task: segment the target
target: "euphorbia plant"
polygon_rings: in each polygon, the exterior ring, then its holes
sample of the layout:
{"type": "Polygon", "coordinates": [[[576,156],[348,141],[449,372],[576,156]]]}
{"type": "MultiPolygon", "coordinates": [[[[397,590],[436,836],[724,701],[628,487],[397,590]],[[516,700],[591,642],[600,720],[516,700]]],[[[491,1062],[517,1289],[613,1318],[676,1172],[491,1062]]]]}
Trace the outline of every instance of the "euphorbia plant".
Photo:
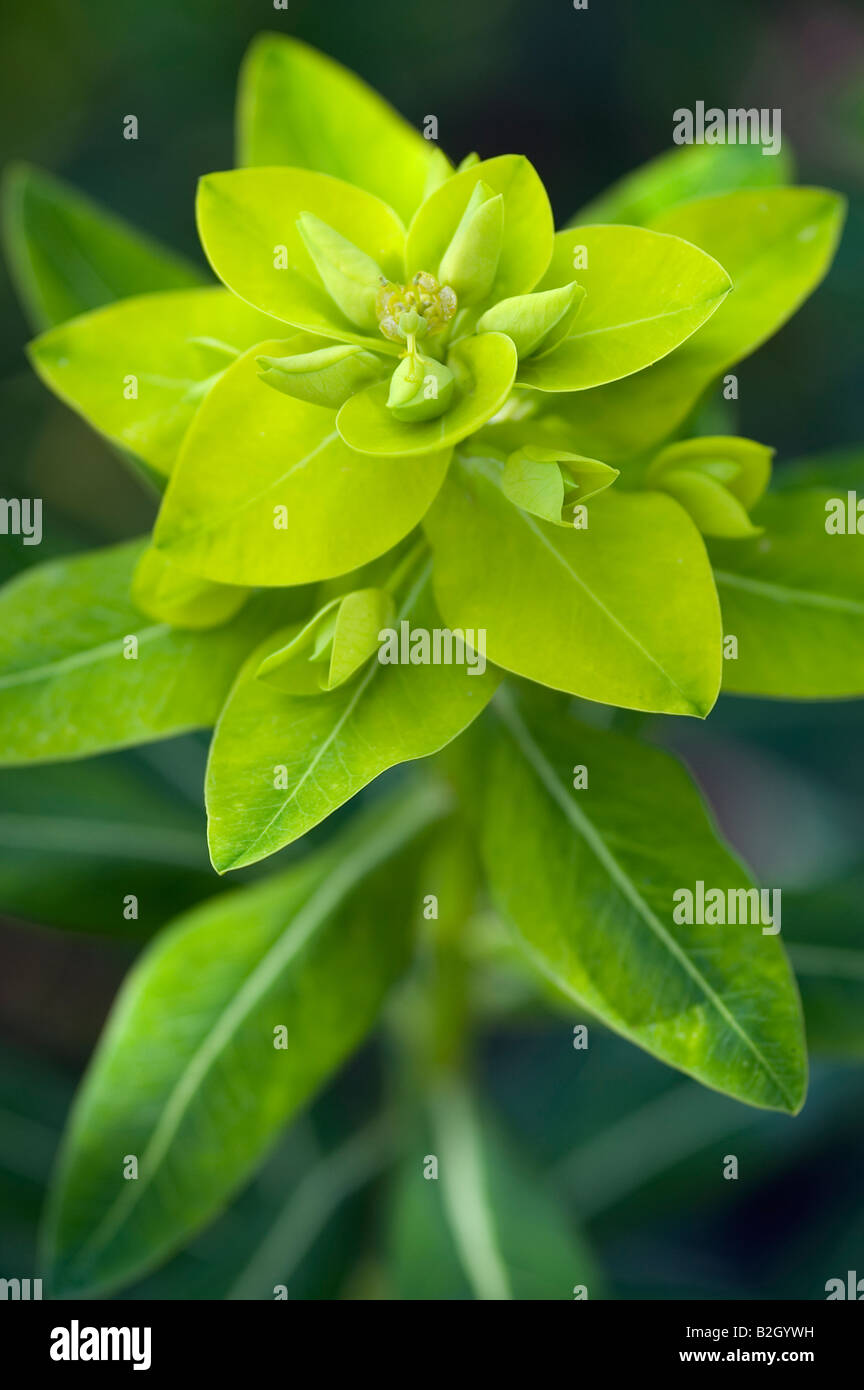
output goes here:
{"type": "MultiPolygon", "coordinates": [[[[274,876],[203,905],[158,938],[134,970],[105,1034],[74,1114],[48,1226],[59,1288],[104,1290],[153,1265],[210,1219],[260,1159],[274,1135],[358,1043],[411,961],[415,926],[431,954],[392,1013],[420,1109],[415,1177],[427,1152],[441,1159],[443,1206],[469,1288],[480,1296],[520,1295],[521,1263],[506,1269],[512,1200],[498,1211],[504,1266],[489,1282],[459,1227],[459,1156],[470,1151],[492,1200],[509,1169],[464,1088],[473,976],[485,968],[474,925],[486,894],[537,970],[589,1017],[712,1087],[751,1104],[795,1113],[805,1098],[806,1058],[798,993],[778,934],[753,924],[675,921],[673,894],[699,881],[723,892],[750,889],[750,875],[721,842],[687,775],[669,755],[618,729],[614,709],[707,717],[720,692],[807,698],[853,696],[864,690],[860,553],[840,553],[824,529],[824,490],[768,490],[772,451],[760,442],[700,429],[702,399],[722,400],[724,374],[780,327],[827,270],[841,225],[842,200],[823,190],[780,186],[781,161],[755,159],[732,188],[719,151],[685,151],[678,181],[651,165],[556,235],[542,179],[523,156],[467,157],[458,168],[347,72],[295,42],[265,37],[254,46],[241,78],[238,169],[204,176],[196,197],[200,238],[218,285],[27,170],[10,177],[7,226],[24,297],[44,328],[29,350],[39,376],[164,491],[151,539],[33,568],[0,595],[2,758],[8,764],[75,758],[215,724],[205,787],[212,863],[220,873],[257,862],[304,836],[390,768],[447,750],[274,876]],[[56,226],[95,274],[82,291],[46,238],[56,226]],[[123,1175],[122,1155],[136,1156],[138,1180],[123,1175]]],[[[577,1283],[584,1256],[567,1244],[559,1261],[577,1283]]],[[[420,1199],[407,1179],[398,1201],[436,1203],[436,1184],[420,1199]]],[[[532,1219],[556,1227],[542,1202],[532,1219]]]]}

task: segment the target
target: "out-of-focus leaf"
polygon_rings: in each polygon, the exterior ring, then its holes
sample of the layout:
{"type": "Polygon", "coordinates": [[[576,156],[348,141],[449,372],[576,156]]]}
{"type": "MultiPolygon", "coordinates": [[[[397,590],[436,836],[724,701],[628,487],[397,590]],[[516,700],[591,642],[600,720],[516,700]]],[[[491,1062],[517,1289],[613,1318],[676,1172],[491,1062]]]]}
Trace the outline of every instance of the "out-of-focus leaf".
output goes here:
{"type": "Polygon", "coordinates": [[[708,385],[730,367],[753,352],[785,323],[823,278],[833,258],[844,219],[845,201],[834,193],[812,188],[766,188],[724,194],[683,203],[654,219],[652,229],[689,240],[715,258],[730,275],[734,288],[717,311],[696,334],[662,361],[629,378],[551,403],[548,427],[557,442],[575,441],[580,450],[612,463],[644,451],[668,436],[685,418],[708,385]]]}
{"type": "Polygon", "coordinates": [[[168,791],[129,754],[76,766],[60,765],[39,769],[11,769],[0,771],[0,913],[33,922],[80,931],[135,939],[149,935],[169,917],[213,891],[214,881],[207,862],[205,817],[168,791]],[[132,892],[138,899],[138,918],[124,917],[124,898],[132,892]]]}
{"type": "MultiPolygon", "coordinates": [[[[755,539],[712,543],[711,554],[723,615],[724,634],[737,637],[737,659],[724,660],[723,689],[735,693],[800,699],[841,698],[864,694],[864,549],[860,535],[826,533],[827,505],[834,494],[826,490],[804,489],[768,494],[753,512],[753,519],[765,532],[755,539]]],[[[845,508],[845,493],[839,497],[845,508]]]]}
{"type": "Polygon", "coordinates": [[[414,841],[441,812],[441,799],[426,788],[393,798],[318,853],[264,883],[219,897],[178,920],[141,958],[120,995],[74,1109],[48,1219],[47,1247],[56,1295],[114,1288],[157,1264],[211,1219],[260,1161],[280,1129],[357,1044],[373,1022],[386,992],[408,963],[412,933],[412,877],[408,872],[414,841]],[[138,1180],[124,1179],[124,1154],[138,1157],[138,1180]],[[278,1045],[282,1028],[288,1043],[278,1045]]]}
{"type": "Polygon", "coordinates": [[[207,275],[60,181],[28,165],[16,164],[8,167],[3,186],[3,228],[5,247],[19,293],[33,325],[41,329],[128,296],[200,286],[207,282],[207,275]]]}
{"type": "Polygon", "coordinates": [[[787,149],[783,149],[775,156],[764,156],[761,146],[754,144],[686,146],[669,151],[647,162],[619,180],[585,207],[569,222],[571,226],[613,223],[645,225],[667,210],[692,199],[759,186],[769,187],[792,182],[794,175],[793,161],[787,149]]]}
{"type": "Polygon", "coordinates": [[[572,1300],[579,1285],[587,1291],[578,1297],[596,1297],[602,1293],[596,1267],[563,1208],[523,1168],[494,1124],[479,1114],[477,1104],[462,1083],[447,1080],[433,1094],[429,1130],[418,1129],[419,1148],[403,1165],[398,1178],[392,1217],[390,1274],[396,1297],[408,1300],[572,1300]],[[426,1178],[424,1171],[433,1155],[437,1160],[437,1178],[426,1178]],[[428,1156],[420,1150],[428,1143],[428,1156]]]}

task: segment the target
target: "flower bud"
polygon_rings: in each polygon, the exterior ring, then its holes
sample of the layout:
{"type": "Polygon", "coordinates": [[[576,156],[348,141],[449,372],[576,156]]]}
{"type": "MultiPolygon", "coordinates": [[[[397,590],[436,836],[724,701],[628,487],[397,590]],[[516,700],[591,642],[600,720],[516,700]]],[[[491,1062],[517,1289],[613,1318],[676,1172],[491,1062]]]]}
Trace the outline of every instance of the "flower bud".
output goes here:
{"type": "Polygon", "coordinates": [[[396,419],[408,422],[418,422],[437,418],[449,408],[454,394],[455,379],[451,370],[445,365],[433,359],[409,356],[404,359],[394,372],[391,380],[387,406],[396,419]]]}
{"type": "Polygon", "coordinates": [[[562,287],[501,300],[482,315],[477,324],[477,332],[495,331],[505,333],[513,341],[520,359],[550,351],[567,336],[584,299],[585,291],[576,281],[562,287]]]}
{"type": "Polygon", "coordinates": [[[337,409],[350,397],[381,377],[387,366],[383,358],[358,346],[341,345],[281,358],[256,357],[260,379],[286,395],[326,408],[337,409]]]}
{"type": "Polygon", "coordinates": [[[504,206],[503,195],[497,194],[480,179],[475,186],[458,226],[441,260],[438,279],[453,287],[461,305],[476,304],[486,298],[490,292],[496,276],[503,240],[504,206]]]}
{"type": "Polygon", "coordinates": [[[720,539],[741,539],[761,534],[762,528],[752,524],[748,513],[764,493],[770,479],[772,450],[754,441],[735,437],[705,436],[690,440],[679,441],[663,449],[651,462],[645,475],[645,487],[666,492],[681,505],[704,535],[720,539]]]}
{"type": "Polygon", "coordinates": [[[619,471],[600,461],[559,449],[528,445],[510,455],[507,459],[501,479],[502,492],[519,508],[556,525],[569,526],[573,524],[574,508],[611,485],[619,475],[619,471]]]}
{"type": "Polygon", "coordinates": [[[377,650],[379,631],[391,625],[395,609],[395,599],[386,589],[367,588],[339,596],[323,606],[305,626],[286,630],[276,648],[261,661],[254,675],[288,695],[316,695],[336,689],[352,678],[377,650]]]}
{"type": "Polygon", "coordinates": [[[364,331],[373,332],[377,330],[376,299],[382,279],[381,270],[374,260],[331,227],[313,214],[304,211],[297,220],[297,226],[305,245],[328,292],[335,303],[351,322],[364,331]]]}

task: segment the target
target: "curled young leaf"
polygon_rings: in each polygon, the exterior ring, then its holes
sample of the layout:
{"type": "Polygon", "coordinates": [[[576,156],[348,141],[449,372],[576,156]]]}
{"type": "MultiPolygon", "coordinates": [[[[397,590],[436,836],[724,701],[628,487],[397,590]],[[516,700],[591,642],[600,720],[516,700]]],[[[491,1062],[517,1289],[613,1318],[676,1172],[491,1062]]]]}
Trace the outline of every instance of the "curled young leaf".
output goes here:
{"type": "Polygon", "coordinates": [[[573,281],[562,287],[501,300],[482,315],[477,325],[477,332],[494,331],[503,332],[513,340],[520,360],[549,351],[566,337],[581,307],[585,294],[584,287],[573,281]]]}
{"type": "Polygon", "coordinates": [[[255,672],[256,679],[266,681],[280,691],[293,695],[318,694],[335,689],[352,678],[378,650],[380,630],[391,624],[396,604],[391,593],[381,589],[364,589],[355,591],[329,601],[299,632],[295,627],[275,636],[273,650],[262,659],[255,672]]]}
{"type": "Polygon", "coordinates": [[[599,461],[563,450],[529,445],[514,452],[507,458],[501,480],[502,491],[518,507],[556,525],[573,527],[575,511],[584,501],[609,487],[619,475],[619,471],[599,461]]]}
{"type": "Polygon", "coordinates": [[[277,358],[264,356],[256,358],[261,380],[285,394],[312,404],[337,410],[349,397],[381,377],[393,363],[356,345],[341,344],[277,358]]]}
{"type": "Polygon", "coordinates": [[[450,178],[435,191],[418,210],[409,229],[406,250],[406,268],[409,276],[418,271],[436,273],[459,227],[477,185],[481,183],[503,198],[503,235],[495,277],[487,297],[493,302],[504,297],[523,294],[533,289],[549,265],[554,228],[549,200],[540,178],[528,160],[521,156],[507,155],[477,163],[450,178]]]}
{"type": "Polygon", "coordinates": [[[669,493],[683,506],[705,536],[732,539],[758,535],[761,529],[753,525],[748,514],[764,493],[770,481],[772,450],[751,440],[732,437],[707,436],[678,442],[664,448],[650,463],[645,475],[645,486],[669,493]]]}
{"type": "Polygon", "coordinates": [[[476,431],[500,409],[509,394],[517,368],[516,352],[511,340],[501,333],[486,333],[460,340],[449,353],[446,365],[455,378],[452,406],[437,418],[411,422],[398,419],[388,407],[388,383],[375,385],[347,401],[338,414],[336,424],[342,439],[353,449],[365,454],[410,456],[430,453],[451,446],[476,431]]]}

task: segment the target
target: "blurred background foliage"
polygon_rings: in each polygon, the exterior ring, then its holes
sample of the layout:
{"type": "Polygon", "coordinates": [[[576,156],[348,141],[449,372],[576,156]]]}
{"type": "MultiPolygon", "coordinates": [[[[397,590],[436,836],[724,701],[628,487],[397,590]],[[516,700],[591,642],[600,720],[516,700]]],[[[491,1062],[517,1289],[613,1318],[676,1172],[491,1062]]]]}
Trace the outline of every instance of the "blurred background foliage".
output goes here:
{"type": "MultiPolygon", "coordinates": [[[[837,187],[850,196],[850,223],[828,281],[779,336],[739,368],[738,431],[777,447],[780,478],[787,461],[818,454],[801,467],[864,488],[861,410],[864,225],[864,11],[859,4],[729,0],[718,6],[597,0],[578,13],[568,0],[439,0],[427,3],[291,0],[286,12],[262,0],[155,0],[131,10],[110,0],[16,0],[6,9],[0,109],[4,156],[40,164],[197,261],[192,198],[199,173],[231,166],[233,89],[246,42],[265,27],[300,36],[358,71],[416,124],[437,114],[441,144],[453,156],[525,151],[546,181],[560,223],[625,172],[670,147],[673,109],[693,105],[781,107],[783,138],[797,153],[800,181],[837,187]],[[138,115],[140,140],[122,139],[123,116],[138,115]]],[[[796,1120],[751,1110],[698,1087],[596,1027],[587,1052],[573,1050],[573,1010],[543,1004],[504,957],[488,969],[478,1061],[482,1088],[531,1173],[568,1207],[590,1243],[609,1295],[634,1298],[822,1298],[826,1279],[863,1266],[864,1218],[860,1176],[864,1145],[864,942],[862,938],[864,713],[860,704],[781,704],[724,698],[707,725],[654,720],[648,734],[678,748],[702,784],[724,831],[764,880],[784,890],[783,930],[800,974],[815,1065],[809,1102],[796,1120]],[[815,941],[842,953],[842,979],[827,971],[815,941]],[[722,1180],[725,1154],[738,1155],[740,1179],[722,1180]]],[[[207,866],[201,790],[207,739],[197,736],[88,762],[0,774],[0,1275],[39,1274],[35,1236],[43,1194],[70,1099],[120,980],[141,942],[179,910],[224,886],[207,866]],[[123,920],[122,897],[134,891],[142,904],[138,921],[123,920]]],[[[389,1067],[386,1041],[370,1043],[291,1131],[238,1202],[188,1250],[120,1297],[269,1297],[279,1282],[293,1299],[397,1297],[387,1175],[400,1142],[374,1119],[389,1067]]],[[[0,272],[0,396],[5,446],[4,493],[45,499],[46,538],[39,548],[2,538],[0,578],[56,554],[141,533],[153,517],[154,499],[113,453],[38,385],[21,357],[28,330],[5,271],[0,272]]]]}

